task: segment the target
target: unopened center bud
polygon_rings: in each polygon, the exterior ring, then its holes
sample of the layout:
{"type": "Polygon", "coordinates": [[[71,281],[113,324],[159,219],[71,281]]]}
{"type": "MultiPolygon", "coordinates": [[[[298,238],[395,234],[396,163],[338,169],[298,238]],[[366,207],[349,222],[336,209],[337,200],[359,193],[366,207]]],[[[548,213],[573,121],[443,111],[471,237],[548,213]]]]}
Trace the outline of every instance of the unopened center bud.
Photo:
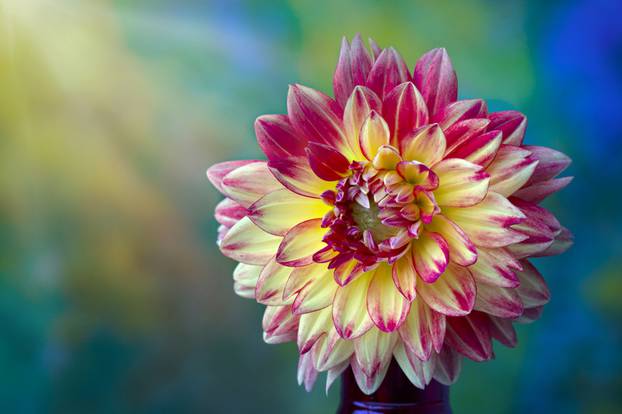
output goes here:
{"type": "Polygon", "coordinates": [[[380,242],[396,234],[396,229],[385,225],[381,221],[379,217],[379,207],[374,201],[372,197],[370,197],[369,204],[369,208],[363,206],[358,203],[354,202],[351,205],[351,213],[354,221],[361,232],[368,230],[370,231],[375,241],[380,242]]]}

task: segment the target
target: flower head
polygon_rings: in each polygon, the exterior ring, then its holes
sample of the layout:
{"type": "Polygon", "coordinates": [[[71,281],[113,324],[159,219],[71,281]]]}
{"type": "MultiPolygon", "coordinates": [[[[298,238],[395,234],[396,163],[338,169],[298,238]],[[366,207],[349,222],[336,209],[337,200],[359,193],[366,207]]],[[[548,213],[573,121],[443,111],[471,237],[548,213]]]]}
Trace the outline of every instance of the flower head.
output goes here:
{"type": "Polygon", "coordinates": [[[344,39],[334,78],[335,99],[303,85],[291,85],[287,99],[288,115],[261,115],[255,124],[258,143],[269,161],[235,161],[218,164],[207,170],[209,179],[227,198],[216,207],[216,219],[220,222],[219,243],[222,254],[240,262],[233,275],[236,293],[267,305],[263,321],[264,339],[269,343],[297,341],[300,354],[299,381],[311,388],[319,372],[328,371],[327,386],[350,365],[360,388],[368,394],[377,390],[393,357],[414,385],[423,388],[433,378],[445,384],[453,383],[459,374],[462,355],[480,362],[492,358],[492,339],[513,347],[517,338],[512,323],[536,320],[549,297],[546,282],[527,258],[558,254],[570,247],[571,235],[539,201],[568,184],[570,178],[554,178],[571,162],[567,156],[549,148],[522,145],[527,118],[516,111],[488,112],[484,100],[457,100],[457,79],[445,49],[435,49],[421,56],[411,73],[403,59],[393,48],[380,49],[373,41],[371,54],[357,35],[350,44],[344,39]]]}

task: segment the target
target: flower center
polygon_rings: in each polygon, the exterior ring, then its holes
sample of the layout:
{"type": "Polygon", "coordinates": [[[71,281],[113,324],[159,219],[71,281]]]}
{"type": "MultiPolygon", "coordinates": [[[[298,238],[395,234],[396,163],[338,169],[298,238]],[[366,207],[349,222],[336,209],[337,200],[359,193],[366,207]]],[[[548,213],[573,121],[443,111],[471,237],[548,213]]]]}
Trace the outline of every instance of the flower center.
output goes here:
{"type": "Polygon", "coordinates": [[[373,237],[374,241],[378,243],[393,236],[397,233],[397,229],[384,225],[379,216],[380,210],[376,202],[368,197],[369,207],[366,207],[356,202],[351,203],[350,207],[352,217],[359,230],[363,233],[368,230],[373,237]]]}
{"type": "MultiPolygon", "coordinates": [[[[323,194],[323,199],[334,207],[323,219],[322,226],[329,229],[322,240],[328,245],[314,256],[315,262],[330,262],[328,267],[335,270],[335,278],[344,284],[361,272],[369,270],[382,261],[393,263],[407,250],[412,240],[418,238],[423,226],[431,221],[433,216],[440,212],[432,193],[438,186],[438,176],[425,165],[415,161],[402,161],[398,158],[391,163],[353,162],[349,167],[350,171],[348,175],[339,181],[334,191],[328,191],[323,194]]],[[[388,150],[396,154],[398,150],[388,150]]]]}

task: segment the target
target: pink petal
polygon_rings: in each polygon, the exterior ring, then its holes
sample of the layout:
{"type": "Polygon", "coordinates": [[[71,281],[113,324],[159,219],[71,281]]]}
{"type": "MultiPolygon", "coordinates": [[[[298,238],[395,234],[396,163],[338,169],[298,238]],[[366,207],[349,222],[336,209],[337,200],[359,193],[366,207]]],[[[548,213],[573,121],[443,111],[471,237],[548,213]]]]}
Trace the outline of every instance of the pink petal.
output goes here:
{"type": "Polygon", "coordinates": [[[419,276],[427,283],[434,283],[445,270],[449,261],[449,248],[446,241],[440,234],[431,232],[426,232],[413,242],[413,247],[412,251],[415,268],[419,276]]]}
{"type": "Polygon", "coordinates": [[[487,167],[486,171],[490,176],[490,189],[502,195],[507,197],[511,195],[523,186],[529,179],[536,168],[538,161],[530,152],[520,147],[508,145],[502,145],[499,150],[493,162],[487,167]]]}
{"type": "Polygon", "coordinates": [[[435,368],[433,378],[442,384],[447,385],[452,385],[457,379],[461,371],[462,363],[462,356],[461,356],[449,346],[445,345],[436,358],[435,368]]]}
{"type": "Polygon", "coordinates": [[[400,367],[412,384],[421,389],[424,389],[429,383],[431,381],[436,359],[430,359],[423,361],[407,349],[402,343],[398,343],[393,352],[394,357],[400,367]]]}
{"type": "Polygon", "coordinates": [[[263,340],[268,344],[278,344],[290,342],[295,341],[297,335],[296,330],[293,330],[280,335],[269,335],[264,332],[263,335],[263,340]]]}
{"type": "Polygon", "coordinates": [[[544,306],[538,306],[531,308],[525,309],[524,313],[515,321],[523,324],[531,323],[537,320],[541,317],[543,310],[544,306]]]}
{"type": "Polygon", "coordinates": [[[283,292],[283,299],[286,300],[295,295],[308,284],[315,281],[318,277],[322,276],[325,270],[325,265],[316,263],[307,266],[294,268],[291,273],[285,284],[283,292]]]}
{"type": "Polygon", "coordinates": [[[484,312],[491,315],[503,318],[516,318],[523,313],[523,306],[519,296],[515,289],[492,286],[484,284],[480,284],[477,288],[477,295],[474,309],[484,312]]]}
{"type": "Polygon", "coordinates": [[[533,174],[527,183],[528,185],[534,183],[545,181],[555,177],[569,166],[571,162],[571,158],[560,152],[547,147],[531,146],[524,146],[522,147],[531,152],[534,158],[538,160],[539,162],[533,174]]]}
{"type": "Polygon", "coordinates": [[[487,111],[487,107],[485,101],[478,99],[472,99],[470,100],[462,100],[451,103],[434,115],[430,117],[432,122],[437,122],[444,131],[456,123],[465,120],[476,118],[482,118],[486,117],[487,111]]]}
{"type": "Polygon", "coordinates": [[[248,207],[264,195],[272,191],[282,188],[282,185],[278,182],[270,171],[265,161],[256,161],[258,162],[249,163],[233,170],[223,177],[220,184],[224,194],[245,207],[248,207]]]}
{"type": "Polygon", "coordinates": [[[535,256],[552,256],[561,254],[568,250],[572,246],[573,242],[573,236],[571,232],[566,228],[562,227],[560,231],[556,236],[552,244],[545,250],[536,254],[535,256]]]}
{"type": "Polygon", "coordinates": [[[328,334],[321,336],[317,342],[313,346],[312,350],[315,367],[320,371],[324,371],[348,362],[354,351],[354,349],[352,341],[342,339],[333,327],[326,333],[328,334]]]}
{"type": "Polygon", "coordinates": [[[482,118],[474,118],[472,119],[467,119],[456,122],[444,130],[447,148],[446,152],[449,154],[457,148],[467,142],[484,133],[489,123],[489,120],[482,118]]]}
{"type": "Polygon", "coordinates": [[[432,309],[442,314],[450,316],[462,316],[470,313],[474,305],[476,293],[476,287],[475,282],[468,268],[460,266],[450,263],[441,277],[433,283],[417,283],[417,293],[432,309]]]}
{"type": "Polygon", "coordinates": [[[268,165],[273,176],[286,188],[298,194],[309,197],[318,198],[325,191],[330,190],[334,190],[334,184],[321,179],[316,175],[312,171],[306,156],[304,157],[293,157],[270,161],[268,165]]]}
{"type": "Polygon", "coordinates": [[[374,61],[377,60],[380,55],[384,49],[379,46],[374,39],[370,37],[368,40],[371,49],[373,53],[373,57],[374,61]]]}
{"type": "Polygon", "coordinates": [[[491,359],[493,355],[491,338],[488,329],[488,325],[482,315],[477,313],[473,313],[467,316],[456,318],[447,318],[447,324],[446,341],[448,345],[463,355],[475,361],[479,362],[491,359]]]}
{"type": "Polygon", "coordinates": [[[315,382],[317,378],[318,372],[313,366],[312,356],[309,352],[308,354],[304,354],[299,356],[298,372],[297,376],[298,384],[301,385],[304,383],[305,390],[309,392],[311,391],[315,382]]]}
{"type": "Polygon", "coordinates": [[[234,170],[248,164],[258,162],[262,162],[257,160],[242,160],[238,161],[229,161],[216,164],[207,169],[207,177],[212,184],[219,191],[223,194],[222,182],[223,178],[228,174],[234,170]]]}
{"type": "Polygon", "coordinates": [[[327,375],[325,391],[328,395],[329,390],[334,382],[343,374],[346,369],[350,367],[350,363],[347,360],[334,367],[327,370],[327,375]]]}
{"type": "Polygon", "coordinates": [[[562,227],[558,220],[552,213],[545,208],[536,204],[512,197],[510,200],[515,206],[519,207],[524,214],[528,217],[530,217],[540,222],[547,227],[556,234],[560,231],[562,227]]]}
{"type": "Polygon", "coordinates": [[[419,359],[424,361],[430,359],[433,349],[439,351],[443,344],[445,333],[445,316],[430,309],[424,301],[419,299],[412,302],[409,313],[405,321],[399,329],[399,334],[407,349],[415,355],[419,359]]]}
{"type": "Polygon", "coordinates": [[[215,209],[215,218],[218,223],[226,226],[231,227],[248,214],[248,210],[236,202],[228,198],[226,198],[219,203],[218,203],[215,209]]]}
{"type": "Polygon", "coordinates": [[[502,344],[508,347],[515,347],[517,344],[517,337],[516,332],[513,326],[512,320],[492,316],[488,316],[489,322],[489,331],[492,337],[498,341],[502,344]]]}
{"type": "Polygon", "coordinates": [[[572,181],[573,177],[563,177],[531,184],[515,192],[513,196],[536,204],[540,202],[550,195],[564,188],[572,181]]]}
{"type": "Polygon", "coordinates": [[[334,281],[330,270],[326,269],[323,273],[302,288],[297,295],[292,305],[292,311],[297,315],[316,311],[327,307],[332,304],[333,298],[338,286],[334,281]]]}
{"type": "Polygon", "coordinates": [[[555,236],[555,232],[545,223],[539,220],[537,216],[532,215],[527,211],[521,209],[527,217],[523,222],[512,227],[515,230],[529,237],[519,243],[508,246],[508,250],[514,257],[518,259],[535,255],[547,249],[553,243],[555,236]]]}
{"type": "Polygon", "coordinates": [[[503,144],[520,146],[522,144],[527,124],[527,118],[521,112],[510,110],[508,111],[503,111],[490,113],[488,116],[491,122],[489,126],[489,130],[500,130],[503,135],[503,144]]]}
{"type": "Polygon", "coordinates": [[[409,184],[413,185],[415,189],[428,191],[436,189],[438,187],[439,179],[437,175],[430,169],[426,165],[416,161],[402,161],[397,164],[396,170],[401,177],[409,184]]]}
{"type": "Polygon", "coordinates": [[[371,376],[366,375],[359,363],[357,362],[356,358],[352,357],[351,360],[350,365],[355,378],[357,384],[359,388],[364,394],[369,395],[373,394],[380,386],[386,375],[389,365],[384,366],[383,370],[371,376]]]}
{"type": "Polygon", "coordinates": [[[217,230],[217,244],[219,245],[226,236],[228,233],[230,229],[230,227],[224,225],[220,225],[217,230]]]}
{"type": "Polygon", "coordinates": [[[414,71],[413,79],[417,87],[421,92],[427,104],[430,114],[433,116],[448,105],[457,100],[457,78],[450,59],[444,48],[438,48],[430,51],[423,55],[417,62],[414,71]]]}
{"type": "Polygon", "coordinates": [[[382,98],[384,98],[395,87],[400,84],[411,80],[408,68],[403,59],[395,49],[391,48],[387,48],[382,51],[373,65],[368,76],[366,85],[382,98]]]}
{"type": "Polygon", "coordinates": [[[372,65],[372,59],[364,45],[359,34],[356,34],[350,46],[345,36],[342,40],[341,50],[338,62],[333,79],[333,86],[336,99],[342,107],[344,106],[355,86],[360,85],[364,85],[372,65]]]}
{"type": "Polygon", "coordinates": [[[355,85],[352,74],[352,66],[350,49],[350,45],[346,37],[344,36],[341,43],[341,48],[337,64],[333,78],[333,89],[335,98],[340,105],[344,105],[355,85]]]}
{"type": "Polygon", "coordinates": [[[265,310],[262,322],[264,333],[264,338],[267,342],[274,343],[275,340],[279,340],[293,335],[293,339],[295,339],[298,327],[299,318],[292,314],[290,305],[284,306],[267,306],[265,310]]]}
{"type": "Polygon", "coordinates": [[[501,144],[501,140],[502,136],[500,131],[494,130],[471,138],[454,147],[454,149],[446,156],[449,158],[461,158],[484,167],[488,166],[495,156],[501,144]]]}
{"type": "Polygon", "coordinates": [[[331,264],[335,266],[334,269],[334,279],[338,285],[345,286],[363,273],[364,267],[358,260],[354,259],[350,256],[341,256],[345,258],[340,260],[338,259],[331,264]]]}
{"type": "Polygon", "coordinates": [[[333,148],[324,144],[310,142],[306,150],[310,166],[314,173],[320,178],[326,181],[337,181],[344,177],[349,171],[349,161],[343,155],[333,148]]]}
{"type": "Polygon", "coordinates": [[[525,308],[531,308],[541,306],[547,303],[550,299],[550,293],[548,288],[544,279],[535,267],[528,260],[522,260],[521,264],[524,270],[517,272],[517,277],[519,278],[520,284],[517,290],[525,308]]]}
{"type": "Polygon", "coordinates": [[[509,288],[514,288],[519,285],[519,281],[516,275],[516,271],[523,270],[520,264],[505,248],[495,248],[491,249],[480,247],[478,249],[478,260],[469,268],[476,282],[480,284],[509,288]]]}
{"type": "Polygon", "coordinates": [[[383,113],[389,127],[391,134],[391,142],[396,146],[404,137],[412,132],[419,127],[428,123],[428,111],[422,96],[412,82],[406,82],[397,86],[385,97],[383,105],[383,113]]]}
{"type": "Polygon", "coordinates": [[[288,112],[290,121],[299,134],[306,138],[308,141],[322,143],[332,147],[349,157],[352,155],[348,147],[342,124],[342,109],[339,104],[325,94],[310,88],[300,85],[291,85],[289,91],[287,101],[288,112]]]}
{"type": "MultiPolygon", "coordinates": [[[[434,198],[433,193],[429,191],[418,191],[415,196],[415,202],[419,209],[421,217],[421,221],[425,224],[429,224],[434,216],[440,213],[440,208],[438,204],[434,198]]],[[[417,225],[416,229],[418,232],[419,228],[417,225]]]]}
{"type": "Polygon", "coordinates": [[[257,118],[255,122],[255,131],[258,143],[264,153],[270,161],[284,158],[305,156],[304,150],[307,142],[306,138],[301,134],[297,134],[290,122],[287,115],[264,115],[257,118]]]}

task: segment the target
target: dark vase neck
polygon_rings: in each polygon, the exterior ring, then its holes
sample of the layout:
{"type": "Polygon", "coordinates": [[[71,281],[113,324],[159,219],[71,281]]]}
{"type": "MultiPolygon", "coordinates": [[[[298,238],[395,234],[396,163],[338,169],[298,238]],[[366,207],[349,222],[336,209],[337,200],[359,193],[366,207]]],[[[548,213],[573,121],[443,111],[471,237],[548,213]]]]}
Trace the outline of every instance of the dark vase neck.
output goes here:
{"type": "Polygon", "coordinates": [[[433,380],[424,390],[417,388],[410,382],[396,362],[392,361],[388,371],[383,382],[376,392],[370,395],[366,395],[360,391],[350,367],[343,373],[341,379],[341,403],[336,414],[360,414],[369,413],[380,414],[384,413],[397,414],[451,414],[449,399],[449,387],[441,384],[433,380]]]}

